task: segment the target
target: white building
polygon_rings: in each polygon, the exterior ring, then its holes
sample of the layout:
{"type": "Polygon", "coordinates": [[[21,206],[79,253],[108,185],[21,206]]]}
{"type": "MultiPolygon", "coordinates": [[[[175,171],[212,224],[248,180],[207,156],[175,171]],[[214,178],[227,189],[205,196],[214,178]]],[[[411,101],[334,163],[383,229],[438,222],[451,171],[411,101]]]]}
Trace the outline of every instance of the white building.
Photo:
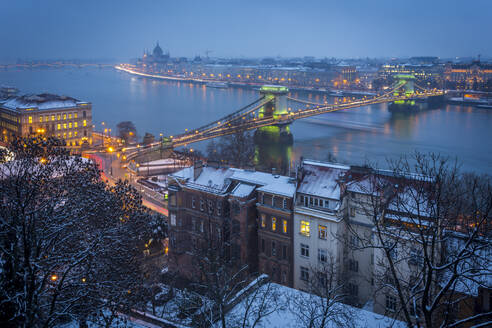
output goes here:
{"type": "MultiPolygon", "coordinates": [[[[334,270],[336,274],[335,280],[339,280],[341,276],[343,253],[344,249],[342,236],[345,232],[343,221],[344,217],[344,208],[339,181],[350,168],[349,166],[313,161],[304,159],[298,172],[298,181],[299,181],[294,210],[294,288],[309,291],[313,276],[334,270]]],[[[327,278],[322,275],[315,278],[320,280],[327,278]]]]}

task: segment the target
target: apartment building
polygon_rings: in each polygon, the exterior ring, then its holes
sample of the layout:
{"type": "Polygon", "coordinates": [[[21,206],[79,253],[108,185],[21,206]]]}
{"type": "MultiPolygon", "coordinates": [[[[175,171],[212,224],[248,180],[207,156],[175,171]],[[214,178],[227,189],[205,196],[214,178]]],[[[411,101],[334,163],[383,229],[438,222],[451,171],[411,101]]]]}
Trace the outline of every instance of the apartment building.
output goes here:
{"type": "Polygon", "coordinates": [[[192,167],[186,168],[169,176],[169,256],[171,268],[190,278],[195,274],[193,260],[194,253],[204,238],[211,238],[230,248],[230,255],[237,260],[238,265],[247,265],[250,273],[268,273],[272,280],[287,286],[292,286],[292,204],[295,191],[295,180],[285,176],[254,171],[203,165],[198,163],[192,167]]]}
{"type": "Polygon", "coordinates": [[[313,283],[318,284],[320,280],[333,279],[338,282],[342,277],[343,268],[345,224],[344,219],[345,208],[341,186],[341,181],[349,170],[349,166],[313,161],[303,160],[298,170],[298,185],[294,210],[294,288],[309,291],[313,283]],[[326,277],[333,272],[336,277],[326,277]]]}

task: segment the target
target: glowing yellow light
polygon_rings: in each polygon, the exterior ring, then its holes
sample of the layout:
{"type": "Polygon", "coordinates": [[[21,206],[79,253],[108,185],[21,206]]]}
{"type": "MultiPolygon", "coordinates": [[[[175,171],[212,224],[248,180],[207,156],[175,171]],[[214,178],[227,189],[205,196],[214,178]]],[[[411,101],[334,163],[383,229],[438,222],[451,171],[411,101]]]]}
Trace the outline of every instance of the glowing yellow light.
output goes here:
{"type": "Polygon", "coordinates": [[[108,149],[108,153],[109,151],[110,153],[114,151],[115,150],[111,147],[108,147],[107,151],[108,149]]]}
{"type": "Polygon", "coordinates": [[[52,281],[56,281],[58,278],[59,277],[55,274],[54,274],[50,276],[50,280],[52,281]]]}
{"type": "Polygon", "coordinates": [[[41,164],[45,164],[47,160],[45,158],[41,158],[40,161],[41,164]]]}
{"type": "Polygon", "coordinates": [[[84,282],[86,282],[86,278],[84,278],[86,277],[82,278],[82,282],[86,283],[84,282]]]}

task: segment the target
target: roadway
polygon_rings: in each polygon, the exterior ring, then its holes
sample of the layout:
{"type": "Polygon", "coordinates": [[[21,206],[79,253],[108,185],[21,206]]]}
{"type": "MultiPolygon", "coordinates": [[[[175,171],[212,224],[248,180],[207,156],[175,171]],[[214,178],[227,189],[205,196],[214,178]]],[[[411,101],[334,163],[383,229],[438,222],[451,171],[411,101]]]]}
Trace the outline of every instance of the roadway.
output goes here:
{"type": "Polygon", "coordinates": [[[126,180],[139,192],[142,197],[142,202],[144,206],[167,217],[168,215],[167,205],[164,199],[164,195],[138,183],[135,175],[120,166],[120,162],[114,153],[102,152],[98,152],[91,155],[98,157],[102,161],[100,161],[103,178],[108,184],[113,185],[120,179],[122,180],[126,180]]]}

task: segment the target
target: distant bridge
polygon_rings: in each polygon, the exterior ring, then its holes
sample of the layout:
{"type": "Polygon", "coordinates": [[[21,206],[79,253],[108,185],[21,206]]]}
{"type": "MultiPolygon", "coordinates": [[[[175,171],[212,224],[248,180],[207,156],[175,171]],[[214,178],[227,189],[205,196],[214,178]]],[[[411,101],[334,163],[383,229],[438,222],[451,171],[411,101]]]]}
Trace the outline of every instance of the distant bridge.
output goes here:
{"type": "Polygon", "coordinates": [[[241,131],[256,129],[267,126],[276,126],[283,127],[287,126],[296,120],[327,113],[370,105],[390,102],[403,103],[419,99],[444,95],[443,91],[434,89],[430,90],[420,87],[414,83],[414,77],[410,75],[396,75],[397,82],[393,87],[381,94],[374,97],[333,104],[322,104],[294,98],[288,96],[289,91],[287,87],[275,85],[266,85],[260,88],[260,98],[232,113],[198,128],[190,130],[182,134],[166,137],[161,141],[153,143],[146,148],[138,147],[124,148],[125,157],[128,161],[159,149],[168,148],[174,148],[205,140],[237,133],[241,131]],[[287,101],[303,104],[306,107],[293,111],[287,107],[287,101]]]}
{"type": "Polygon", "coordinates": [[[20,63],[4,64],[0,64],[0,69],[17,68],[43,68],[41,67],[50,68],[54,68],[73,67],[77,68],[90,67],[96,67],[100,68],[105,67],[113,67],[113,64],[84,63],[80,63],[60,62],[51,62],[47,63],[41,62],[32,62],[30,63],[20,63]]]}

